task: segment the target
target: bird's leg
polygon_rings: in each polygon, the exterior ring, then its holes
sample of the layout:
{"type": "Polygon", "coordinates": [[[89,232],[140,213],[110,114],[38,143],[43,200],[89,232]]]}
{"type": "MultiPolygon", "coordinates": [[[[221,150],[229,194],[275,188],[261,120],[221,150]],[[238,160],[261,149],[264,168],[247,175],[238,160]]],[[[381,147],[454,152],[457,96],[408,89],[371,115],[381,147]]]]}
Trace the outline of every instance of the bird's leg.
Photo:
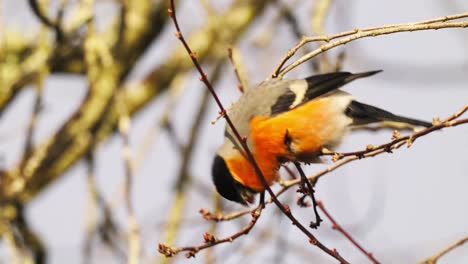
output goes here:
{"type": "Polygon", "coordinates": [[[317,204],[314,193],[316,193],[315,192],[312,185],[308,179],[300,166],[299,162],[294,162],[294,164],[299,172],[299,173],[301,177],[301,187],[304,193],[304,195],[308,195],[310,196],[312,200],[312,204],[315,216],[315,221],[311,221],[310,226],[310,227],[315,229],[321,225],[319,224],[323,221],[318,213],[317,208],[317,204]]]}

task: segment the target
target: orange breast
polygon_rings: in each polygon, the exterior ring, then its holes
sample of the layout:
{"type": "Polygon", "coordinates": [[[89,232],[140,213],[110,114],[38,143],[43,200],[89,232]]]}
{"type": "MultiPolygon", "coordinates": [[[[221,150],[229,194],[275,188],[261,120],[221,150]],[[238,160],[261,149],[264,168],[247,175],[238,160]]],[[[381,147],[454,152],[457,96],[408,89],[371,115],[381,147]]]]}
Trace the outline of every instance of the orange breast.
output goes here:
{"type": "Polygon", "coordinates": [[[262,156],[277,155],[284,155],[289,158],[293,158],[299,154],[312,153],[319,153],[324,145],[326,145],[333,141],[342,134],[343,129],[337,120],[343,115],[341,111],[337,111],[333,105],[331,99],[329,97],[314,100],[294,109],[270,118],[262,117],[253,118],[250,124],[251,130],[251,136],[254,142],[256,154],[262,156]],[[286,132],[290,142],[289,150],[285,140],[286,132]]]}
{"type": "MultiPolygon", "coordinates": [[[[329,98],[323,98],[314,100],[294,109],[272,117],[267,117],[263,116],[255,117],[250,121],[250,136],[254,144],[253,154],[267,181],[270,185],[277,177],[277,172],[281,164],[280,160],[291,160],[305,161],[317,156],[320,152],[322,148],[342,135],[343,127],[339,125],[337,121],[339,116],[343,116],[342,112],[335,110],[329,98]],[[285,136],[287,133],[287,140],[285,136]]],[[[240,156],[229,161],[229,168],[237,175],[238,180],[248,187],[258,191],[263,190],[263,187],[254,170],[248,161],[240,156]]]]}
{"type": "MultiPolygon", "coordinates": [[[[255,191],[259,192],[264,190],[263,184],[258,177],[253,167],[248,160],[239,154],[239,155],[228,160],[226,160],[227,165],[232,174],[235,179],[244,185],[255,191]]],[[[258,159],[258,157],[255,157],[257,163],[261,168],[264,177],[270,186],[277,177],[276,171],[270,170],[265,168],[264,166],[272,163],[266,163],[258,159]]]]}

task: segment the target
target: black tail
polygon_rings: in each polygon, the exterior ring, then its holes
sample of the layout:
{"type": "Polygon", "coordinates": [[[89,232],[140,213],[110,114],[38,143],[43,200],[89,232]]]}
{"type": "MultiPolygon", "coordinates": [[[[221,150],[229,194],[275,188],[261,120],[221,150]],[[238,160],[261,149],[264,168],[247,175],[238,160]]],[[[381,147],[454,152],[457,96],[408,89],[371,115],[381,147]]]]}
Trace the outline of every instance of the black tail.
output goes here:
{"type": "Polygon", "coordinates": [[[345,114],[353,119],[353,125],[365,125],[370,123],[386,121],[404,123],[416,126],[429,127],[433,125],[429,122],[427,122],[395,115],[389,112],[373,106],[361,103],[356,101],[352,101],[349,105],[345,111],[345,114]]]}

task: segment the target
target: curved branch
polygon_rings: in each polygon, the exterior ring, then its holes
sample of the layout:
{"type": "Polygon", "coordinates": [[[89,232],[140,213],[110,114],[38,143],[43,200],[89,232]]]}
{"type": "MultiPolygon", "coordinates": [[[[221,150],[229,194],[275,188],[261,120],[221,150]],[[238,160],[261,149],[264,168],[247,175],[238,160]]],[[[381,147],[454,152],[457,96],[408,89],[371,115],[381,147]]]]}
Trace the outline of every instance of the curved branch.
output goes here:
{"type": "Polygon", "coordinates": [[[222,243],[231,242],[240,237],[248,234],[252,230],[260,216],[264,206],[264,203],[260,203],[256,208],[252,210],[251,217],[252,215],[251,221],[238,232],[230,236],[220,239],[213,236],[212,234],[206,233],[203,236],[204,240],[204,244],[199,246],[179,247],[175,248],[167,246],[161,243],[158,246],[158,251],[162,254],[167,257],[171,257],[179,253],[179,252],[188,251],[186,255],[187,258],[193,257],[201,250],[215,246],[222,243]]]}
{"type": "Polygon", "coordinates": [[[456,22],[446,22],[449,21],[468,17],[468,13],[461,13],[463,14],[458,14],[412,23],[386,25],[382,26],[351,30],[328,36],[304,37],[294,48],[290,49],[273,72],[272,77],[283,77],[285,74],[306,61],[328,50],[361,38],[372,37],[403,32],[407,32],[427,30],[434,30],[446,28],[464,28],[468,27],[468,21],[456,22]],[[288,60],[303,46],[307,43],[321,41],[327,42],[311,52],[303,56],[283,69],[282,68],[286,62],[288,60]],[[332,42],[329,41],[340,38],[339,40],[332,42]]]}
{"type": "Polygon", "coordinates": [[[462,246],[464,243],[468,242],[468,237],[466,237],[462,239],[449,246],[440,252],[431,257],[420,262],[420,264],[436,264],[439,259],[446,254],[452,251],[458,247],[462,246]]]}
{"type": "Polygon", "coordinates": [[[62,4],[59,10],[59,12],[56,20],[54,21],[50,18],[47,15],[44,9],[41,4],[38,3],[38,0],[29,0],[29,5],[36,16],[40,21],[42,23],[46,26],[51,28],[55,31],[57,35],[57,39],[59,42],[63,40],[64,36],[64,32],[60,25],[63,16],[64,10],[64,5],[62,4]]]}

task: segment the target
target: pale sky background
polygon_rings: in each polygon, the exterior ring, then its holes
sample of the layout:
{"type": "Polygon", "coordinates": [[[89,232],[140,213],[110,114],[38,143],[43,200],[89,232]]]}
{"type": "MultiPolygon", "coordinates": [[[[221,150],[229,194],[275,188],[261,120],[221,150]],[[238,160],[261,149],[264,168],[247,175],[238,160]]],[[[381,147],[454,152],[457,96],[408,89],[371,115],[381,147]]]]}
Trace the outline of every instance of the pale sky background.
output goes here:
{"type": "MultiPolygon", "coordinates": [[[[437,132],[417,140],[410,150],[404,147],[393,153],[351,163],[321,179],[316,188],[316,194],[338,221],[367,249],[384,263],[415,263],[468,235],[468,125],[437,132]]],[[[361,100],[399,114],[429,120],[436,116],[445,118],[468,103],[468,29],[450,29],[435,31],[406,33],[356,41],[338,49],[347,51],[343,69],[352,72],[381,69],[385,72],[367,79],[357,81],[344,88],[361,100]]],[[[49,263],[81,263],[81,248],[83,244],[87,196],[85,167],[81,161],[30,204],[26,213],[33,227],[41,236],[49,250],[49,263]]],[[[142,229],[146,260],[157,255],[157,245],[162,239],[160,229],[172,200],[172,188],[180,159],[166,133],[162,133],[135,179],[134,204],[142,229]]],[[[468,1],[420,0],[407,1],[335,0],[326,24],[327,33],[334,33],[355,28],[423,20],[468,11],[468,1]]],[[[307,239],[283,217],[277,217],[277,208],[268,206],[251,235],[226,245],[217,246],[216,256],[224,263],[266,263],[277,257],[276,241],[268,247],[257,248],[255,238],[267,228],[274,227],[272,239],[276,239],[278,231],[291,247],[283,251],[285,263],[336,263],[332,259],[307,243],[307,239]],[[256,250],[255,258],[229,252],[239,250],[240,244],[249,245],[256,250]]],[[[240,45],[251,84],[259,82],[269,75],[279,60],[295,42],[288,26],[283,24],[275,29],[272,47],[256,48],[252,46],[253,39],[269,29],[275,10],[269,8],[263,18],[246,34],[247,38],[240,45]]],[[[46,138],[75,110],[85,93],[86,84],[82,78],[64,75],[46,79],[45,110],[39,121],[36,140],[46,138]]],[[[19,157],[24,138],[23,128],[28,120],[33,98],[32,90],[24,90],[0,120],[0,152],[4,157],[6,166],[14,165],[19,157]]],[[[210,171],[213,154],[222,141],[223,120],[213,125],[209,122],[217,116],[217,108],[211,103],[209,116],[203,122],[201,135],[190,171],[202,185],[212,188],[210,171]]],[[[97,169],[98,187],[108,200],[114,196],[123,179],[123,168],[120,152],[120,140],[114,137],[99,146],[97,169]]],[[[200,208],[212,208],[205,198],[212,194],[191,190],[189,194],[190,202],[186,210],[187,224],[181,230],[177,245],[199,245],[208,226],[197,213],[200,208]]],[[[185,143],[202,88],[195,73],[186,80],[186,89],[174,112],[174,123],[177,136],[185,143]]],[[[340,234],[330,229],[330,223],[326,219],[321,229],[312,232],[325,244],[338,249],[342,255],[353,263],[368,263],[367,259],[340,234]]],[[[38,29],[24,1],[2,1],[5,26],[22,28],[26,35],[38,29]]],[[[164,40],[154,44],[132,75],[132,79],[138,79],[161,61],[177,43],[171,25],[166,30],[164,40]]],[[[160,117],[165,104],[162,97],[154,101],[134,119],[131,135],[132,145],[138,147],[148,128],[160,117]]],[[[391,136],[390,130],[376,133],[354,132],[345,139],[339,151],[362,149],[366,145],[387,142],[391,136]]],[[[179,20],[185,33],[202,23],[203,14],[196,1],[184,1],[179,20]]],[[[240,96],[235,88],[236,82],[231,69],[227,67],[223,80],[218,83],[220,97],[226,106],[240,96]]],[[[311,209],[296,208],[294,190],[281,198],[292,206],[293,211],[306,225],[312,215],[311,209]]],[[[439,263],[468,263],[468,247],[464,246],[444,257],[439,263]]],[[[223,237],[237,231],[246,220],[220,224],[218,236],[223,237]]],[[[202,251],[195,259],[186,260],[182,254],[175,259],[177,263],[199,263],[205,260],[202,251]]],[[[114,259],[103,249],[94,263],[116,263],[114,259]]],[[[290,73],[289,78],[311,75],[307,64],[290,73]]],[[[109,0],[98,8],[99,15],[108,16],[113,9],[109,0]]],[[[304,22],[311,11],[310,4],[297,11],[304,22]]],[[[306,173],[311,174],[324,168],[327,164],[306,166],[306,173]]],[[[119,222],[125,227],[125,212],[123,207],[117,211],[119,222]]],[[[5,246],[0,240],[0,264],[6,260],[5,246]]],[[[219,1],[218,6],[226,6],[226,1],[219,1]]],[[[302,24],[306,33],[309,24],[302,24]]],[[[231,210],[241,208],[233,205],[231,210]]]]}

